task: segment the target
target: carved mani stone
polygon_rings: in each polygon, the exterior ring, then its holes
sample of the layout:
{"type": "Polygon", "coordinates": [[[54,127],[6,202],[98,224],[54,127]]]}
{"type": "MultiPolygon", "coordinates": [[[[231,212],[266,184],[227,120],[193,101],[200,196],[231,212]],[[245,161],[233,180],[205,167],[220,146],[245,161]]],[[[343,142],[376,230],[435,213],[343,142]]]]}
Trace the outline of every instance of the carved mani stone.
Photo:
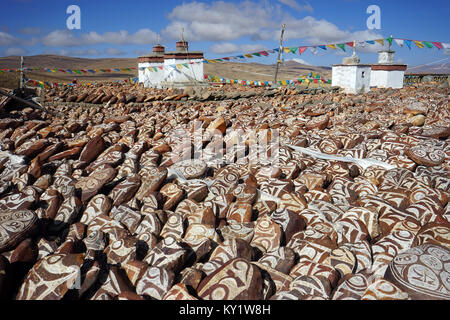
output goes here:
{"type": "Polygon", "coordinates": [[[37,217],[35,213],[31,211],[25,210],[20,211],[0,211],[0,252],[8,251],[16,246],[20,242],[26,238],[29,233],[34,227],[37,221],[37,217]]]}
{"type": "Polygon", "coordinates": [[[87,177],[81,178],[76,184],[76,188],[80,188],[82,191],[81,201],[85,202],[87,201],[97,194],[98,192],[104,185],[113,180],[117,172],[113,167],[108,167],[103,169],[99,169],[95,171],[87,177]]]}
{"type": "Polygon", "coordinates": [[[149,267],[141,278],[136,285],[136,293],[140,295],[144,295],[160,300],[162,300],[165,295],[171,287],[174,280],[174,273],[164,268],[156,267],[149,267]]]}
{"type": "Polygon", "coordinates": [[[202,281],[199,286],[197,291],[200,298],[206,300],[258,300],[262,299],[263,287],[263,281],[261,273],[258,267],[243,259],[235,259],[226,263],[221,267],[202,281]]]}
{"type": "Polygon", "coordinates": [[[450,250],[444,247],[432,244],[426,244],[421,246],[415,247],[396,256],[391,262],[385,274],[385,278],[409,294],[412,299],[423,300],[450,300],[450,287],[448,267],[450,263],[450,250]]]}
{"type": "Polygon", "coordinates": [[[17,300],[60,300],[64,295],[72,286],[80,275],[80,269],[84,256],[83,254],[56,254],[45,257],[41,260],[30,270],[17,295],[17,300]]]}

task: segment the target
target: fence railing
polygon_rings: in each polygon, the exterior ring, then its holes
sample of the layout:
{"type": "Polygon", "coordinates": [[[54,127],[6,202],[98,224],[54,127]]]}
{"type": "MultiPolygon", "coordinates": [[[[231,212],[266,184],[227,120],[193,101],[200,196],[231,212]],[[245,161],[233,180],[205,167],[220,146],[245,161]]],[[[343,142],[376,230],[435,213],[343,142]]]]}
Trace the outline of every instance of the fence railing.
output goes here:
{"type": "Polygon", "coordinates": [[[448,80],[449,76],[449,74],[406,74],[404,78],[404,82],[405,84],[409,84],[427,82],[444,82],[448,80]]]}

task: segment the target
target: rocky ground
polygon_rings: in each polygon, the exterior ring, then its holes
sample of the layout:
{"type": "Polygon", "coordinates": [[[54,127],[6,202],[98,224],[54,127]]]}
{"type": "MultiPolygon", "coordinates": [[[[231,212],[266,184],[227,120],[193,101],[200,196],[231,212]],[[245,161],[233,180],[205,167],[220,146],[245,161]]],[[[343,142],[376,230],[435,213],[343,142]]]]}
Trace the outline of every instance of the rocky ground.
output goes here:
{"type": "Polygon", "coordinates": [[[450,299],[449,265],[450,261],[450,144],[450,113],[448,87],[427,85],[394,90],[377,90],[357,96],[347,95],[334,88],[255,89],[226,87],[184,92],[156,90],[120,85],[100,85],[96,87],[47,90],[40,101],[56,115],[29,108],[0,110],[0,295],[2,299],[128,300],[157,299],[174,300],[285,300],[367,300],[450,299]],[[256,149],[277,159],[256,161],[255,152],[256,134],[271,138],[279,135],[279,148],[258,144],[256,149]],[[202,155],[194,160],[185,160],[186,153],[202,155]],[[234,144],[222,157],[216,152],[234,144]]]}

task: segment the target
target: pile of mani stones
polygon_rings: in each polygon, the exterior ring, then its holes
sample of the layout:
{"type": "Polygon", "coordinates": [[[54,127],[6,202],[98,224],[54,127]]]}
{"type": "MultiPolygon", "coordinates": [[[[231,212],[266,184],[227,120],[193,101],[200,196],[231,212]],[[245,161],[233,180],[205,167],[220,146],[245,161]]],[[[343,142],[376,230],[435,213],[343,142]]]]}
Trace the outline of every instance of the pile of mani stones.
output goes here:
{"type": "MultiPolygon", "coordinates": [[[[0,295],[1,299],[46,300],[175,300],[402,300],[429,299],[446,300],[450,299],[450,207],[448,203],[450,186],[450,111],[446,89],[417,86],[396,90],[379,90],[356,96],[335,93],[271,95],[258,94],[230,101],[150,101],[137,105],[135,101],[96,106],[56,104],[52,109],[63,112],[60,117],[27,108],[0,117],[0,295]],[[276,167],[269,161],[254,161],[252,133],[259,132],[270,135],[276,129],[280,140],[276,167]],[[193,151],[201,151],[200,159],[182,160],[187,136],[193,151]],[[203,135],[201,143],[195,143],[193,122],[200,122],[203,135]],[[226,142],[241,142],[221,155],[226,142]],[[364,165],[364,160],[375,160],[385,165],[364,165]],[[321,155],[317,158],[301,151],[306,149],[321,155]],[[335,157],[345,157],[353,162],[338,161],[335,157]],[[245,157],[235,161],[243,150],[245,157]]],[[[48,91],[46,98],[50,102],[58,93],[48,91]]],[[[258,146],[260,152],[271,151],[269,146],[258,146]]]]}

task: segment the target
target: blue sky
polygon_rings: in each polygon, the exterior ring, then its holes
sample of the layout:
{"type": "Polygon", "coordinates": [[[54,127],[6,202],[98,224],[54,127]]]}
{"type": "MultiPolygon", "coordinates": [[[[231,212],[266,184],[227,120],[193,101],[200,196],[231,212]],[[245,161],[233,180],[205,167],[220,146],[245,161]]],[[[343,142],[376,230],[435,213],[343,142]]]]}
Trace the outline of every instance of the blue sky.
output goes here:
{"type": "MultiPolygon", "coordinates": [[[[393,1],[365,0],[323,0],[319,1],[291,0],[267,0],[183,1],[167,0],[163,1],[83,0],[2,0],[3,17],[0,21],[0,56],[17,55],[55,54],[90,58],[107,57],[135,57],[150,52],[159,34],[163,45],[169,50],[173,50],[183,28],[191,49],[204,51],[206,58],[219,58],[278,47],[281,24],[287,23],[285,46],[294,46],[336,43],[354,40],[370,40],[392,36],[400,38],[450,43],[450,2],[446,0],[397,0],[393,1]],[[78,5],[81,10],[81,30],[68,30],[65,23],[69,15],[66,10],[69,5],[78,5]],[[370,15],[366,11],[369,5],[378,5],[381,10],[381,30],[368,30],[366,22],[370,15]]],[[[397,61],[412,66],[434,62],[450,62],[450,53],[438,49],[400,48],[394,45],[397,61]]],[[[285,59],[299,59],[311,65],[329,65],[340,62],[345,54],[340,50],[336,52],[329,51],[313,55],[309,50],[302,55],[286,54],[285,59]]],[[[362,62],[376,62],[377,46],[359,53],[362,62]]],[[[256,62],[273,63],[276,57],[251,59],[256,62]]]]}

